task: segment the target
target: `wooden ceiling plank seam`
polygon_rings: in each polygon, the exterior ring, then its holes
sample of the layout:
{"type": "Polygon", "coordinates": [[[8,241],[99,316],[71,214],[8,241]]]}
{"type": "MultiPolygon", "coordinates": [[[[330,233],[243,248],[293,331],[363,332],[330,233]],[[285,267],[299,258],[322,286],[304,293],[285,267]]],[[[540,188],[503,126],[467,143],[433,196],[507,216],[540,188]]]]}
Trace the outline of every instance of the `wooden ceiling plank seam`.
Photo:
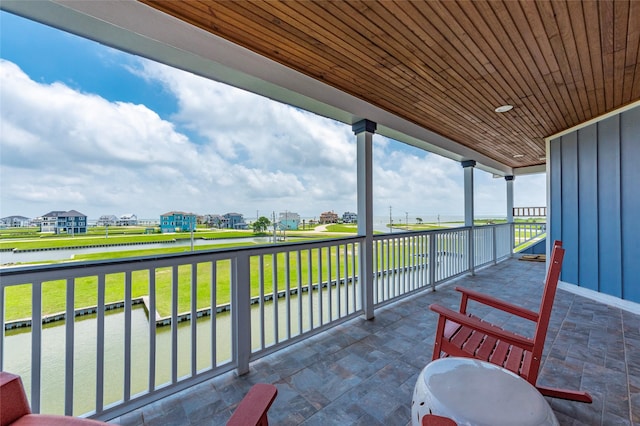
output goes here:
{"type": "MultiPolygon", "coordinates": [[[[334,69],[339,69],[339,62],[334,60],[332,55],[324,55],[303,47],[309,45],[316,45],[316,41],[310,41],[311,37],[303,33],[298,33],[297,37],[304,37],[308,42],[304,45],[296,42],[295,35],[291,34],[281,25],[277,25],[263,15],[259,15],[243,6],[258,5],[258,3],[230,2],[214,2],[218,8],[216,12],[220,17],[227,16],[229,21],[240,23],[231,27],[236,35],[233,41],[248,46],[249,41],[242,37],[246,32],[239,29],[251,29],[251,34],[257,36],[252,40],[262,40],[259,53],[264,56],[274,58],[268,52],[278,52],[276,57],[285,58],[290,57],[286,61],[280,60],[286,65],[294,61],[300,66],[301,62],[300,58],[306,55],[314,59],[305,63],[306,74],[322,79],[325,68],[334,69]],[[288,56],[283,52],[294,53],[288,56]],[[286,39],[291,41],[285,44],[286,39]]],[[[232,34],[228,30],[225,34],[232,34]]],[[[288,24],[283,21],[284,26],[288,24]]]]}
{"type": "Polygon", "coordinates": [[[550,94],[551,98],[548,103],[548,108],[551,109],[553,116],[556,120],[558,130],[569,128],[569,123],[567,115],[561,111],[558,101],[561,97],[560,92],[554,83],[548,84],[552,79],[553,73],[559,72],[560,68],[557,62],[550,43],[548,39],[542,16],[538,7],[537,3],[526,1],[522,2],[517,2],[522,9],[527,18],[528,24],[534,36],[537,48],[539,49],[549,73],[541,72],[542,77],[544,81],[543,85],[550,94]]]}
{"type": "MultiPolygon", "coordinates": [[[[488,103],[486,106],[481,112],[482,115],[478,115],[489,122],[493,121],[495,118],[493,110],[496,104],[495,103],[490,105],[488,103]]],[[[440,20],[439,24],[442,23],[442,26],[446,28],[446,24],[444,24],[444,21],[440,20]]],[[[491,82],[490,86],[491,88],[495,87],[495,82],[491,82]]],[[[502,97],[498,98],[496,95],[496,99],[500,99],[500,103],[504,102],[502,97]]],[[[424,10],[420,12],[424,17],[425,13],[424,10]]],[[[446,37],[455,38],[450,35],[446,35],[446,37]]],[[[463,53],[458,56],[462,57],[463,53]]],[[[487,76],[491,77],[490,76],[487,72],[487,76]]],[[[464,61],[464,57],[462,60],[464,61]]]]}
{"type": "Polygon", "coordinates": [[[627,29],[628,27],[627,41],[626,45],[628,54],[625,63],[625,67],[636,67],[640,66],[637,53],[636,47],[640,42],[640,1],[631,1],[628,16],[628,22],[627,29]]]}
{"type": "MultiPolygon", "coordinates": [[[[511,42],[510,37],[503,37],[507,42],[502,42],[491,28],[501,27],[494,9],[487,3],[473,3],[477,13],[467,12],[467,17],[474,27],[489,43],[486,48],[491,52],[485,51],[487,57],[493,56],[492,63],[501,63],[501,67],[496,67],[496,71],[506,83],[510,80],[515,82],[518,87],[511,87],[518,97],[513,103],[526,123],[527,134],[532,137],[534,136],[529,129],[534,128],[536,124],[541,124],[534,119],[529,111],[535,105],[527,104],[524,100],[535,98],[533,89],[527,81],[526,76],[522,76],[517,70],[527,68],[518,55],[508,55],[507,51],[517,51],[515,45],[511,42]],[[517,93],[526,87],[522,94],[517,93]],[[512,58],[517,58],[515,63],[512,58]],[[475,15],[476,19],[472,19],[475,15]]],[[[507,121],[508,119],[506,115],[500,115],[499,120],[507,121]]],[[[493,5],[499,5],[500,3],[494,1],[493,5]]],[[[529,79],[533,80],[532,75],[528,74],[529,79]]],[[[501,13],[507,13],[503,8],[501,13]]],[[[469,36],[473,39],[473,34],[469,36]]]]}
{"type": "MultiPolygon", "coordinates": [[[[333,55],[341,54],[340,60],[345,61],[350,58],[354,58],[373,67],[377,62],[374,56],[360,50],[348,43],[343,43],[346,36],[345,32],[342,36],[336,33],[337,28],[333,28],[334,31],[326,30],[315,21],[309,19],[298,11],[300,10],[287,12],[281,8],[286,6],[287,2],[273,2],[263,3],[257,2],[254,4],[259,7],[262,5],[268,6],[268,10],[262,9],[265,13],[270,13],[275,17],[282,20],[293,19],[322,37],[321,43],[325,44],[327,40],[332,42],[329,46],[346,46],[350,48],[345,51],[348,55],[335,48],[331,49],[333,55]]],[[[292,27],[301,32],[296,26],[292,25],[292,27]]],[[[372,78],[376,75],[371,74],[372,78]]],[[[318,21],[323,23],[323,20],[318,21]]],[[[368,68],[363,69],[368,70],[368,68]]]]}
{"type": "Polygon", "coordinates": [[[622,92],[629,95],[622,101],[626,104],[632,102],[635,98],[633,96],[633,89],[634,77],[640,72],[640,68],[638,52],[640,48],[640,2],[634,1],[630,3],[627,43],[625,66],[625,77],[622,92]]]}
{"type": "MultiPolygon", "coordinates": [[[[343,86],[336,84],[335,80],[343,81],[350,81],[352,86],[358,81],[357,77],[353,74],[352,70],[341,66],[340,63],[351,65],[352,61],[346,60],[348,56],[337,57],[334,55],[340,52],[328,46],[322,49],[317,48],[318,43],[323,44],[321,41],[308,43],[313,46],[317,49],[312,49],[297,47],[295,36],[287,32],[276,34],[269,30],[273,33],[270,35],[271,39],[286,38],[291,40],[291,46],[295,46],[292,50],[298,52],[296,59],[297,65],[293,67],[298,71],[311,76],[335,87],[339,88],[343,86]],[[316,73],[311,73],[306,69],[312,64],[328,64],[327,68],[333,71],[333,76],[327,76],[322,68],[316,73]],[[305,56],[313,60],[302,60],[305,56]]],[[[398,83],[401,79],[389,78],[387,83],[395,87],[389,88],[390,93],[395,93],[399,87],[398,83]]],[[[349,92],[357,97],[363,98],[363,94],[356,92],[349,92]]],[[[269,28],[273,28],[273,25],[263,26],[263,30],[269,28]]],[[[375,79],[375,74],[369,74],[370,79],[375,79]]],[[[288,61],[285,65],[289,66],[294,65],[288,61]]],[[[254,6],[260,3],[250,3],[250,5],[254,6]]],[[[268,56],[268,53],[260,52],[262,54],[268,56]]],[[[240,2],[233,5],[238,6],[240,2]]]]}
{"type": "MultiPolygon", "coordinates": [[[[272,46],[274,41],[266,36],[252,38],[255,40],[263,40],[257,45],[247,42],[246,31],[241,30],[241,25],[233,25],[227,20],[222,18],[228,15],[228,9],[221,7],[222,3],[214,3],[220,7],[216,12],[217,21],[213,23],[210,18],[210,14],[209,5],[198,2],[190,2],[185,4],[189,6],[189,11],[195,15],[193,16],[184,15],[185,5],[178,9],[179,2],[162,2],[162,10],[196,26],[233,42],[263,56],[268,57],[274,60],[274,55],[269,55],[265,51],[270,50],[265,46],[272,46]],[[203,20],[216,27],[216,31],[204,24],[203,20]],[[202,17],[195,20],[195,16],[202,17]],[[257,49],[260,45],[265,47],[257,49]],[[203,6],[206,10],[202,10],[203,6]]],[[[283,63],[288,63],[293,60],[293,56],[286,61],[286,54],[282,53],[278,62],[283,63]]],[[[253,28],[247,22],[229,19],[234,22],[242,22],[243,28],[253,28]]]]}
{"type": "MultiPolygon", "coordinates": [[[[404,72],[409,72],[416,77],[421,77],[427,79],[429,83],[443,93],[445,93],[449,85],[445,82],[434,79],[427,73],[422,72],[420,69],[416,70],[411,69],[407,68],[404,72]]],[[[356,54],[362,55],[365,59],[372,61],[370,63],[372,67],[377,68],[379,63],[384,61],[379,61],[375,60],[375,55],[371,54],[376,50],[366,51],[353,47],[355,55],[356,54]]],[[[397,67],[401,68],[403,62],[396,59],[394,54],[382,49],[389,58],[394,58],[398,63],[397,67]]],[[[362,41],[369,43],[369,41],[365,35],[358,34],[362,41]]],[[[350,28],[348,24],[340,22],[346,28],[350,28]]],[[[307,3],[310,4],[317,5],[316,1],[307,3]]],[[[317,15],[317,12],[312,12],[313,15],[317,15]]],[[[354,46],[358,42],[354,40],[354,46]]]]}
{"type": "MultiPolygon", "coordinates": [[[[477,141],[475,141],[473,142],[477,144],[477,141]]],[[[439,133],[440,133],[440,132],[439,131],[439,133]]],[[[465,144],[466,144],[466,143],[465,142],[465,144]]]]}
{"type": "MultiPolygon", "coordinates": [[[[536,65],[536,58],[535,54],[531,49],[538,52],[537,45],[526,20],[519,21],[525,25],[518,25],[513,15],[514,9],[520,12],[520,18],[523,18],[521,10],[517,2],[512,2],[509,1],[500,3],[504,8],[503,18],[502,22],[505,30],[505,34],[510,34],[514,48],[523,64],[523,70],[529,75],[531,90],[533,95],[528,99],[530,103],[530,108],[525,109],[532,122],[537,122],[547,129],[553,129],[557,127],[556,119],[547,109],[543,108],[540,99],[547,101],[552,99],[550,92],[545,90],[544,81],[539,69],[536,65]],[[510,8],[511,4],[515,6],[510,8]]],[[[539,54],[539,57],[544,65],[544,59],[539,54]]],[[[494,2],[493,5],[498,4],[494,2]]]]}
{"type": "MultiPolygon", "coordinates": [[[[524,75],[517,72],[518,69],[525,68],[525,64],[518,55],[511,56],[506,52],[515,52],[517,51],[511,37],[505,37],[499,38],[494,31],[498,30],[507,33],[504,27],[497,16],[496,9],[502,4],[496,1],[492,3],[470,2],[470,7],[474,7],[477,13],[472,12],[467,14],[467,18],[472,24],[477,32],[483,34],[483,37],[489,42],[486,46],[485,54],[490,60],[499,75],[501,75],[505,82],[513,81],[518,87],[511,90],[515,90],[517,98],[525,97],[533,94],[533,90],[529,85],[524,75]],[[500,68],[495,66],[496,62],[500,64],[500,68]],[[502,74],[507,70],[507,75],[502,74]]],[[[499,13],[504,13],[505,9],[501,9],[499,13]]]]}
{"type": "Polygon", "coordinates": [[[556,1],[552,4],[556,15],[556,21],[558,25],[562,44],[562,56],[567,62],[567,66],[568,74],[565,73],[566,87],[571,88],[570,95],[575,107],[580,122],[584,122],[588,116],[588,103],[582,70],[582,65],[576,43],[574,32],[574,21],[582,21],[581,8],[580,11],[580,16],[570,16],[567,1],[556,1]]]}
{"type": "MultiPolygon", "coordinates": [[[[237,40],[233,40],[231,41],[237,42],[237,40]]],[[[225,37],[223,38],[229,38],[227,37],[229,36],[225,37]]],[[[389,108],[385,108],[388,110],[389,110],[389,108]]],[[[393,91],[394,94],[396,91],[393,91]]],[[[395,80],[396,79],[392,80],[395,81],[395,80]]],[[[391,109],[392,111],[394,110],[392,109],[391,109]]],[[[398,109],[397,107],[396,110],[398,109]]],[[[290,64],[289,65],[290,67],[290,64]]]]}
{"type": "Polygon", "coordinates": [[[560,113],[565,119],[569,128],[578,122],[578,116],[573,103],[568,94],[566,87],[567,81],[563,78],[569,67],[566,61],[563,61],[562,49],[564,48],[562,42],[559,28],[555,19],[555,13],[553,10],[552,2],[546,1],[544,2],[536,2],[535,4],[540,14],[540,20],[542,24],[543,31],[547,36],[544,40],[544,44],[548,44],[550,51],[548,52],[552,58],[551,60],[558,68],[545,78],[549,87],[556,89],[556,97],[555,101],[560,109],[560,113]]]}
{"type": "Polygon", "coordinates": [[[627,45],[629,8],[630,6],[628,1],[616,1],[614,4],[614,89],[614,108],[623,104],[624,95],[623,91],[625,74],[624,70],[626,61],[626,49],[627,45]]]}
{"type": "MultiPolygon", "coordinates": [[[[506,156],[498,155],[486,146],[486,143],[477,143],[473,146],[475,150],[484,155],[490,153],[492,158],[494,158],[512,167],[518,166],[518,164],[514,162],[512,156],[506,156]]],[[[453,126],[449,134],[458,140],[469,140],[469,138],[475,138],[479,133],[473,129],[472,122],[466,129],[461,126],[453,126]]],[[[426,113],[435,116],[439,113],[435,110],[427,110],[426,113]]],[[[506,140],[503,144],[509,144],[506,140]]]]}
{"type": "Polygon", "coordinates": [[[570,66],[564,53],[564,47],[559,26],[556,20],[555,13],[553,9],[554,2],[536,2],[542,21],[555,61],[558,66],[558,70],[551,73],[551,79],[548,79],[548,84],[555,84],[560,92],[560,96],[558,100],[564,107],[562,113],[569,117],[569,128],[580,121],[572,98],[567,90],[567,86],[573,82],[568,81],[565,76],[571,76],[570,66]]]}
{"type": "MultiPolygon", "coordinates": [[[[631,102],[640,99],[640,65],[636,64],[635,68],[633,81],[631,89],[631,102]]],[[[639,42],[636,57],[640,58],[640,44],[639,42]]]]}
{"type": "MultiPolygon", "coordinates": [[[[379,62],[375,60],[375,55],[370,52],[362,51],[362,49],[356,49],[354,46],[352,54],[357,55],[361,55],[360,58],[364,63],[364,61],[368,62],[371,68],[379,68],[377,66],[379,62]]],[[[431,84],[437,87],[444,93],[445,89],[441,84],[442,83],[432,80],[431,79],[431,84]]],[[[362,36],[362,41],[366,43],[366,38],[362,36]]],[[[389,78],[392,79],[393,75],[389,73],[389,78]]],[[[314,2],[310,2],[307,4],[317,4],[314,2]]],[[[317,11],[312,14],[317,15],[317,11]]],[[[346,24],[345,25],[346,28],[350,28],[346,24]]],[[[388,54],[390,58],[393,55],[388,54]]],[[[404,87],[398,87],[401,89],[404,87]]],[[[396,67],[399,69],[401,67],[396,67]]]]}
{"type": "Polygon", "coordinates": [[[598,10],[598,6],[596,2],[585,2],[582,4],[585,23],[587,42],[590,59],[594,90],[593,97],[594,95],[597,107],[595,111],[595,115],[603,114],[606,109],[604,97],[604,81],[603,66],[601,58],[602,51],[600,35],[601,30],[598,10]]]}
{"type": "Polygon", "coordinates": [[[624,66],[626,53],[624,50],[614,52],[614,81],[613,85],[614,97],[614,104],[613,109],[617,108],[623,105],[623,101],[625,97],[623,91],[625,76],[625,70],[624,66]]]}
{"type": "MultiPolygon", "coordinates": [[[[424,70],[424,62],[415,60],[416,55],[406,49],[401,43],[397,45],[395,49],[387,44],[380,44],[388,40],[381,39],[377,34],[372,36],[367,34],[363,34],[364,37],[370,37],[382,40],[377,42],[377,46],[395,58],[399,63],[411,63],[415,64],[415,71],[416,77],[421,77],[429,83],[423,87],[429,92],[429,85],[434,84],[441,90],[444,97],[441,101],[447,105],[448,92],[455,88],[452,84],[441,76],[441,73],[430,73],[424,70]]],[[[357,15],[354,16],[355,10],[350,11],[346,8],[354,3],[348,2],[339,3],[343,6],[343,13],[351,19],[358,19],[357,15]]],[[[376,22],[370,27],[375,27],[386,24],[383,22],[376,22]]],[[[423,84],[417,79],[414,83],[418,88],[423,84]]]]}
{"type": "Polygon", "coordinates": [[[580,98],[576,94],[577,85],[574,76],[574,64],[578,61],[574,49],[566,44],[570,44],[571,32],[571,26],[566,7],[566,2],[559,0],[550,3],[551,7],[550,13],[554,15],[545,21],[546,27],[553,27],[557,34],[549,39],[554,51],[557,61],[560,67],[560,71],[557,75],[556,83],[560,83],[560,90],[573,120],[572,125],[585,121],[580,98]]]}
{"type": "MultiPolygon", "coordinates": [[[[474,22],[465,10],[461,9],[458,11],[465,15],[468,23],[462,31],[471,39],[481,38],[487,42],[484,49],[481,48],[483,54],[489,61],[495,65],[494,61],[502,63],[502,61],[494,51],[502,49],[499,42],[491,32],[487,30],[483,31],[479,28],[486,28],[486,21],[483,20],[480,24],[474,22]],[[469,31],[474,29],[475,33],[469,31]],[[495,49],[496,45],[500,49],[495,49]],[[494,57],[493,61],[490,56],[494,57]]],[[[495,82],[501,87],[511,90],[510,96],[512,100],[510,101],[517,105],[521,98],[518,94],[516,89],[512,88],[511,84],[496,70],[496,74],[491,74],[491,77],[498,76],[504,83],[495,82]]],[[[517,126],[522,133],[529,134],[529,129],[533,123],[527,125],[517,126]]],[[[455,6],[460,6],[460,3],[450,2],[446,4],[451,7],[455,6]]],[[[447,9],[453,15],[457,15],[449,9],[447,9]]],[[[441,16],[442,20],[446,20],[445,16],[441,16]]],[[[463,4],[468,5],[473,4],[470,2],[463,4]]],[[[501,119],[505,119],[504,115],[501,119]]],[[[491,111],[493,114],[493,107],[491,111]]]]}
{"type": "Polygon", "coordinates": [[[370,2],[365,0],[296,2],[246,1],[140,1],[300,72],[462,144],[512,167],[534,164],[544,151],[542,137],[611,110],[640,98],[640,1],[542,1],[528,2],[465,1],[459,3],[443,1],[415,2],[396,1],[370,2]],[[501,116],[493,113],[496,101],[504,96],[500,90],[512,97],[518,107],[515,113],[501,116]],[[527,150],[525,159],[512,159],[516,148],[527,150]],[[499,28],[512,36],[506,39],[498,35],[499,28]],[[322,14],[314,17],[312,10],[322,14]]]}
{"type": "MultiPolygon", "coordinates": [[[[542,124],[547,128],[552,129],[547,122],[546,117],[551,118],[541,106],[537,99],[539,94],[536,78],[531,72],[524,54],[527,50],[524,41],[503,2],[494,1],[487,3],[488,8],[483,14],[486,23],[493,36],[500,45],[502,50],[501,55],[505,55],[511,63],[514,71],[509,74],[523,77],[520,86],[526,86],[527,90],[518,100],[522,105],[518,105],[519,109],[525,113],[523,116],[527,123],[527,128],[533,128],[538,124],[542,124]],[[500,37],[494,32],[499,29],[505,34],[511,34],[507,37],[500,37]],[[533,114],[532,110],[537,111],[538,118],[533,114]],[[531,102],[525,105],[525,99],[531,102]]],[[[475,3],[477,8],[479,3],[475,3]]],[[[541,76],[538,77],[543,81],[541,76]]]]}
{"type": "MultiPolygon", "coordinates": [[[[442,130],[443,129],[435,127],[437,128],[432,128],[431,130],[438,132],[436,133],[441,133],[442,135],[442,130]]],[[[416,120],[413,122],[419,123],[420,121],[421,120],[416,120]]],[[[445,104],[446,106],[446,101],[445,104]]]]}
{"type": "MultiPolygon", "coordinates": [[[[458,37],[434,11],[425,9],[433,5],[429,3],[412,3],[399,1],[398,7],[415,25],[420,31],[414,31],[417,37],[422,40],[428,37],[426,31],[422,30],[420,20],[427,22],[433,27],[435,34],[439,35],[441,53],[432,49],[424,50],[428,55],[429,51],[443,61],[448,57],[454,62],[450,62],[444,71],[450,74],[454,71],[458,79],[458,84],[467,84],[473,75],[482,74],[483,78],[490,74],[483,63],[488,63],[488,59],[483,56],[481,50],[472,44],[465,45],[458,37]],[[411,15],[410,11],[404,9],[409,6],[415,8],[415,15],[411,15]]],[[[492,106],[501,99],[495,96],[492,102],[486,102],[486,107],[492,106]]],[[[482,93],[476,90],[477,94],[487,99],[490,92],[482,93]]],[[[492,85],[487,86],[493,91],[492,85]]]]}
{"type": "MultiPolygon", "coordinates": [[[[432,51],[424,42],[415,31],[416,26],[420,26],[416,22],[412,21],[412,25],[402,19],[398,18],[398,15],[408,18],[409,17],[402,8],[398,7],[393,11],[389,11],[387,18],[392,17],[395,21],[395,27],[393,22],[387,22],[380,16],[380,12],[376,12],[379,19],[378,23],[385,28],[389,27],[395,29],[389,37],[393,38],[393,34],[401,35],[408,42],[412,43],[416,48],[416,52],[412,52],[404,47],[402,40],[396,40],[400,48],[395,51],[401,53],[404,60],[415,65],[419,71],[424,65],[436,64],[438,68],[429,67],[434,76],[427,73],[428,77],[435,79],[442,80],[442,84],[447,84],[449,90],[454,87],[468,81],[458,74],[454,85],[442,76],[450,67],[437,53],[432,51]],[[418,58],[424,58],[424,60],[418,58]]],[[[394,3],[388,2],[377,4],[386,7],[394,3]]]]}
{"type": "Polygon", "coordinates": [[[613,11],[613,2],[598,2],[600,23],[601,33],[600,31],[601,38],[602,56],[604,85],[605,105],[605,112],[612,110],[614,104],[613,99],[613,90],[605,83],[608,81],[612,82],[614,61],[613,54],[614,49],[613,44],[614,44],[613,11]]]}
{"type": "MultiPolygon", "coordinates": [[[[462,115],[460,116],[464,116],[466,112],[467,111],[456,111],[456,113],[462,115]]],[[[460,97],[458,98],[463,99],[464,99],[466,98],[460,97]]],[[[455,89],[450,90],[452,91],[455,89]]],[[[391,16],[390,14],[389,16],[391,16]]],[[[376,21],[377,23],[377,20],[376,21]]]]}
{"type": "MultiPolygon", "coordinates": [[[[357,78],[347,70],[343,73],[344,68],[327,59],[329,58],[333,59],[332,50],[325,50],[323,55],[318,55],[317,51],[312,52],[306,49],[296,56],[296,61],[284,62],[288,67],[293,65],[295,69],[303,73],[325,82],[344,91],[344,85],[337,84],[335,80],[342,82],[349,81],[353,81],[350,87],[355,87],[357,78]],[[318,74],[310,73],[308,68],[311,63],[318,64],[322,63],[329,64],[329,68],[334,71],[333,75],[329,77],[323,73],[321,68],[318,74]],[[313,61],[303,61],[299,59],[306,56],[313,57],[313,61]],[[294,65],[297,61],[298,66],[294,65]]],[[[396,84],[401,79],[390,78],[385,82],[396,87],[390,87],[388,93],[396,93],[400,87],[396,84]]],[[[366,94],[352,91],[348,91],[353,95],[362,99],[367,99],[366,94]]],[[[342,61],[347,64],[352,62],[339,57],[336,62],[342,61]]],[[[279,36],[287,39],[290,35],[285,32],[279,36]]],[[[266,37],[270,37],[271,39],[278,38],[277,33],[266,37]]],[[[273,25],[261,26],[261,28],[269,28],[273,29],[273,25]]],[[[258,53],[268,56],[268,53],[262,52],[258,53]]],[[[256,18],[247,18],[251,21],[256,18]]],[[[236,10],[235,13],[242,13],[236,10]]],[[[226,13],[230,13],[228,8],[226,13]]],[[[252,11],[247,11],[247,13],[252,13],[252,11]]],[[[372,73],[370,77],[375,77],[372,73]]],[[[240,5],[237,2],[235,6],[240,5]]]]}
{"type": "Polygon", "coordinates": [[[526,45],[526,49],[530,56],[533,63],[529,68],[536,70],[536,80],[539,90],[544,99],[538,99],[540,106],[545,112],[554,126],[548,129],[553,129],[548,134],[553,134],[563,128],[567,124],[558,107],[553,93],[546,83],[544,76],[552,74],[547,64],[545,55],[542,52],[532,26],[535,17],[538,17],[536,21],[542,27],[539,17],[535,8],[535,16],[530,13],[528,17],[523,8],[525,2],[519,2],[507,1],[505,3],[516,26],[526,45]]]}
{"type": "MultiPolygon", "coordinates": [[[[467,93],[461,92],[462,96],[458,96],[459,99],[467,99],[472,97],[474,93],[467,93]]],[[[386,16],[393,16],[398,14],[402,10],[398,9],[396,12],[389,11],[386,16]]],[[[395,22],[390,22],[389,24],[392,28],[394,25],[401,26],[399,22],[393,23],[395,22]]],[[[469,87],[465,84],[461,84],[456,88],[460,89],[460,87],[466,88],[469,87]]],[[[400,32],[405,32],[408,30],[403,28],[398,31],[400,32]]],[[[407,35],[405,33],[405,37],[411,37],[411,34],[407,35]]],[[[459,79],[458,75],[454,75],[455,79],[459,79]]],[[[473,107],[477,105],[474,103],[471,106],[473,107]]],[[[380,17],[380,13],[378,11],[378,17],[380,17]]],[[[454,92],[454,89],[450,90],[454,92]]],[[[387,5],[390,3],[386,3],[387,5]]],[[[464,113],[461,114],[464,115],[464,113]]]]}
{"type": "MultiPolygon", "coordinates": [[[[422,16],[430,22],[437,31],[441,33],[447,44],[444,48],[446,53],[455,63],[459,67],[466,70],[471,66],[471,70],[467,72],[469,76],[480,74],[488,86],[489,91],[477,99],[482,102],[484,97],[488,101],[484,103],[486,109],[493,110],[496,105],[502,105],[505,101],[505,96],[498,93],[495,88],[506,86],[510,90],[509,85],[504,81],[500,82],[496,81],[495,76],[486,66],[492,63],[479,46],[478,39],[472,42],[466,42],[460,38],[460,34],[470,39],[465,28],[452,16],[451,12],[438,3],[434,2],[415,2],[415,6],[422,16]],[[474,58],[474,62],[470,62],[470,58],[474,58]]],[[[517,94],[512,91],[506,95],[513,99],[517,99],[517,94]]]]}
{"type": "Polygon", "coordinates": [[[598,110],[595,94],[595,87],[591,63],[591,53],[587,37],[586,22],[586,18],[584,14],[583,2],[571,1],[567,3],[573,34],[575,46],[578,56],[581,73],[581,78],[588,108],[585,112],[586,117],[596,115],[598,110]]]}

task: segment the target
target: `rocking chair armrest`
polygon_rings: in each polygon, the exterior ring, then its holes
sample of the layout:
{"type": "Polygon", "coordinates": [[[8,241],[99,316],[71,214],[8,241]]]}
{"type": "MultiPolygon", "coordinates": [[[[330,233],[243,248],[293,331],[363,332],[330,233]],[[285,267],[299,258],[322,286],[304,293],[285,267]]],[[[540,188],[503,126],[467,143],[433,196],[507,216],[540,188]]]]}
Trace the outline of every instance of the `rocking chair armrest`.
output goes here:
{"type": "Polygon", "coordinates": [[[461,287],[456,287],[456,290],[462,293],[463,300],[461,306],[466,306],[466,299],[470,299],[475,301],[492,307],[518,316],[535,322],[540,318],[538,313],[506,301],[469,289],[461,287]]]}
{"type": "Polygon", "coordinates": [[[481,332],[500,340],[526,350],[532,351],[534,343],[533,340],[498,327],[491,324],[450,309],[437,304],[431,304],[429,308],[440,315],[440,319],[445,318],[463,326],[465,326],[481,332]]]}

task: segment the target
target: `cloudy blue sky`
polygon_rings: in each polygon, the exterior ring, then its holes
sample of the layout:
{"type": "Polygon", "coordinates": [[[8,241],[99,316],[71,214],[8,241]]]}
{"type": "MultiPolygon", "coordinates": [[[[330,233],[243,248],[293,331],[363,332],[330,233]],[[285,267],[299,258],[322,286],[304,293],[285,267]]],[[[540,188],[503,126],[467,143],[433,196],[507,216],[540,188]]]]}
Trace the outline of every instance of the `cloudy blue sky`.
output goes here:
{"type": "MultiPolygon", "coordinates": [[[[35,217],[53,210],[77,210],[96,220],[100,215],[134,213],[140,218],[154,218],[173,209],[201,214],[239,212],[250,218],[287,210],[311,218],[329,209],[340,213],[356,210],[356,141],[350,127],[262,97],[114,50],[92,42],[0,11],[0,218],[12,215],[35,217]]],[[[374,139],[374,215],[388,217],[390,205],[396,221],[414,217],[463,216],[463,173],[460,164],[377,135],[374,139]]],[[[476,216],[506,216],[505,182],[479,170],[475,172],[476,216]]],[[[545,206],[545,176],[518,177],[515,182],[515,206],[545,206]]]]}

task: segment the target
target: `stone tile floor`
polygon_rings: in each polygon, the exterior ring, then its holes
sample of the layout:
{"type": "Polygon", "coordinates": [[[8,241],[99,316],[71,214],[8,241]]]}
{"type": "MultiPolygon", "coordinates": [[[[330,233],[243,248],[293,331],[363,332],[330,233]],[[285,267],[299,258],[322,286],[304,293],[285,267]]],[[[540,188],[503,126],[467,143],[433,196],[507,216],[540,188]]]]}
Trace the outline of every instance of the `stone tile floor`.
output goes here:
{"type": "MultiPolygon", "coordinates": [[[[437,316],[427,308],[433,302],[456,308],[460,299],[452,284],[475,288],[537,311],[545,274],[545,263],[519,261],[511,259],[441,287],[435,292],[426,291],[376,310],[375,319],[368,321],[358,318],[253,362],[250,373],[241,377],[228,373],[146,406],[113,420],[114,425],[223,425],[252,384],[259,382],[274,383],[279,395],[268,413],[271,425],[406,425],[410,423],[412,392],[420,371],[430,360],[437,316]]],[[[545,349],[545,357],[539,380],[540,384],[584,389],[591,393],[595,402],[588,404],[547,398],[561,425],[640,425],[640,316],[558,289],[545,349]]],[[[531,326],[518,318],[472,305],[478,315],[526,335],[532,334],[531,326]]]]}

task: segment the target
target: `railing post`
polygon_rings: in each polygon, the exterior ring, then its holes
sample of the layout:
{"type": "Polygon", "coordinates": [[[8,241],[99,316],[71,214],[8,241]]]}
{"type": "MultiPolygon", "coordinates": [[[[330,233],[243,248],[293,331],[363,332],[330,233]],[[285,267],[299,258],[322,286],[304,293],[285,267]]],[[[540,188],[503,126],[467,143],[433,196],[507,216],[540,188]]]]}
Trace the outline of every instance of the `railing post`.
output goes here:
{"type": "Polygon", "coordinates": [[[493,261],[494,265],[497,264],[497,238],[496,233],[497,235],[497,229],[496,225],[493,225],[491,229],[492,233],[493,255],[493,261]]]}
{"type": "MultiPolygon", "coordinates": [[[[232,262],[233,266],[231,283],[232,285],[232,303],[231,307],[233,326],[233,343],[234,357],[236,361],[237,372],[238,376],[249,373],[249,362],[251,351],[250,290],[250,268],[249,255],[240,251],[232,262]]],[[[277,293],[274,296],[274,303],[277,303],[277,293]]]]}
{"type": "Polygon", "coordinates": [[[437,238],[436,234],[432,234],[428,236],[429,240],[428,260],[429,270],[429,278],[431,285],[432,291],[435,291],[436,283],[436,268],[438,267],[437,262],[436,242],[437,238]]]}
{"type": "Polygon", "coordinates": [[[472,227],[468,228],[468,233],[469,237],[468,241],[469,259],[469,271],[471,275],[475,275],[475,246],[474,242],[475,238],[475,229],[472,225],[472,227]]]}

